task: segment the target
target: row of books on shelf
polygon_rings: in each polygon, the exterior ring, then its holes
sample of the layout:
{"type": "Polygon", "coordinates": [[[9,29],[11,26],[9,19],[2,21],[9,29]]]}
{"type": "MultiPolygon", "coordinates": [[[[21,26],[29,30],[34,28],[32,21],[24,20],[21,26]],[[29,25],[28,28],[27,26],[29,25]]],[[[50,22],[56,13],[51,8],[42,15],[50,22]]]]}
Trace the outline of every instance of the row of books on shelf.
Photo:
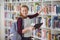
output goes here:
{"type": "Polygon", "coordinates": [[[10,3],[9,4],[5,4],[4,7],[5,10],[11,10],[9,11],[14,10],[14,6],[10,3]]]}
{"type": "Polygon", "coordinates": [[[42,30],[43,34],[42,32],[42,38],[44,39],[41,40],[44,40],[45,37],[46,39],[47,40],[60,40],[60,33],[56,33],[52,32],[51,34],[51,30],[47,29],[49,30],[44,29],[42,30]]]}
{"type": "MultiPolygon", "coordinates": [[[[36,1],[34,2],[38,1],[36,2],[41,1],[39,2],[44,1],[52,1],[50,0],[5,0],[5,2],[12,2],[10,1],[14,2],[18,2],[27,1],[27,2],[32,1],[36,1]]],[[[58,0],[52,0],[55,1],[60,1],[58,0]]]]}
{"type": "Polygon", "coordinates": [[[4,24],[5,22],[5,27],[12,27],[12,21],[9,21],[5,20],[4,24]]]}
{"type": "Polygon", "coordinates": [[[4,16],[6,20],[4,22],[5,28],[6,26],[5,31],[5,36],[6,34],[5,39],[6,40],[11,40],[11,38],[9,38],[10,34],[10,30],[12,26],[13,28],[12,24],[13,22],[9,19],[13,19],[14,20],[16,16],[15,17],[16,13],[14,12],[6,12],[5,11],[4,16]]]}
{"type": "Polygon", "coordinates": [[[12,39],[8,38],[8,36],[5,36],[5,40],[10,40],[12,39]]]}
{"type": "Polygon", "coordinates": [[[10,29],[7,29],[6,27],[5,32],[5,40],[11,40],[9,37],[10,33],[10,29]]]}
{"type": "Polygon", "coordinates": [[[5,28],[7,29],[5,29],[5,34],[7,34],[9,35],[5,35],[8,36],[10,35],[10,29],[5,28]]]}
{"type": "Polygon", "coordinates": [[[47,40],[51,40],[51,30],[49,30],[46,32],[47,36],[46,34],[47,40]]]}
{"type": "MultiPolygon", "coordinates": [[[[50,16],[45,17],[44,15],[45,19],[44,17],[45,21],[46,27],[51,27],[51,24],[53,28],[58,27],[56,28],[60,28],[60,16],[53,16],[53,18],[50,16]],[[51,20],[51,18],[52,18],[52,19],[51,20]],[[52,21],[52,22],[51,23],[51,21],[52,21]]],[[[5,14],[5,18],[10,19],[15,19],[15,17],[13,13],[8,13],[10,12],[6,13],[5,14]]],[[[30,22],[38,23],[42,21],[40,20],[43,18],[39,17],[38,18],[34,18],[33,21],[30,22]],[[39,21],[36,21],[37,20],[39,21]]]]}
{"type": "Polygon", "coordinates": [[[5,19],[8,19],[6,20],[11,19],[13,19],[11,20],[17,19],[15,18],[20,16],[19,13],[13,12],[5,12],[4,15],[5,19]]]}
{"type": "Polygon", "coordinates": [[[4,6],[5,11],[6,10],[13,11],[20,11],[21,9],[21,5],[28,5],[29,9],[30,12],[34,12],[40,10],[41,6],[40,7],[40,3],[27,3],[29,4],[21,3],[13,3],[15,4],[10,3],[6,3],[4,6]]]}
{"type": "MultiPolygon", "coordinates": [[[[53,5],[53,7],[50,3],[50,5],[48,5],[44,8],[43,12],[45,13],[42,14],[60,14],[60,5],[53,5]]],[[[15,4],[10,3],[6,3],[8,4],[5,4],[4,8],[5,10],[14,11],[20,11],[21,7],[21,5],[23,5],[23,3],[21,4],[22,3],[16,3],[18,4],[13,3],[15,4]]],[[[37,3],[29,3],[24,5],[28,5],[30,13],[31,12],[38,12],[38,10],[40,10],[42,8],[39,2],[37,3]]]]}
{"type": "Polygon", "coordinates": [[[60,28],[60,16],[54,16],[53,19],[53,28],[60,28]]]}
{"type": "Polygon", "coordinates": [[[44,35],[43,40],[44,40],[45,37],[46,39],[47,40],[60,40],[60,33],[56,33],[56,35],[53,31],[51,34],[51,30],[47,29],[49,30],[43,29],[42,33],[43,31],[42,35],[44,35]]]}
{"type": "Polygon", "coordinates": [[[12,2],[10,1],[15,2],[17,2],[15,1],[19,2],[22,1],[20,2],[25,1],[29,1],[27,2],[32,1],[43,1],[41,0],[5,0],[5,2],[12,2]]]}
{"type": "MultiPolygon", "coordinates": [[[[44,17],[45,21],[45,26],[47,27],[51,27],[52,25],[53,28],[58,27],[56,28],[60,28],[60,16],[53,16],[53,18],[50,16],[45,17],[44,15],[45,19],[44,17]],[[51,18],[52,18],[52,19],[51,20],[51,18]]],[[[5,13],[5,18],[10,19],[15,19],[15,18],[14,14],[10,13],[5,13]]],[[[41,22],[42,18],[40,17],[36,18],[34,18],[33,21],[30,22],[38,23],[41,22]],[[36,21],[37,20],[39,21],[36,21]]]]}
{"type": "Polygon", "coordinates": [[[10,12],[5,12],[4,15],[5,13],[5,18],[14,19],[14,14],[10,12]]]}
{"type": "Polygon", "coordinates": [[[32,32],[32,36],[34,36],[40,38],[42,37],[42,34],[41,29],[36,29],[36,30],[32,32]]]}
{"type": "Polygon", "coordinates": [[[45,5],[44,12],[43,10],[44,14],[56,14],[54,15],[59,14],[60,14],[60,5],[54,5],[50,4],[46,6],[45,5]]]}
{"type": "Polygon", "coordinates": [[[52,34],[52,40],[60,40],[60,33],[56,33],[58,34],[52,34]]]}
{"type": "Polygon", "coordinates": [[[60,40],[60,33],[56,33],[56,35],[53,31],[51,34],[51,30],[46,30],[46,34],[45,35],[47,36],[44,36],[48,39],[45,40],[60,40]]]}
{"type": "Polygon", "coordinates": [[[52,28],[50,27],[55,28],[60,28],[60,16],[52,16],[54,17],[48,16],[44,16],[45,21],[45,25],[48,29],[48,27],[52,28]]]}
{"type": "MultiPolygon", "coordinates": [[[[39,35],[43,38],[41,40],[60,40],[60,33],[56,33],[56,35],[53,31],[51,34],[51,30],[48,30],[44,29],[43,28],[42,33],[39,33],[42,35],[39,35]],[[46,38],[47,39],[45,39],[45,38],[46,38]]],[[[37,31],[36,33],[38,33],[37,31]]],[[[41,30],[40,29],[40,31],[41,31],[41,30]]]]}

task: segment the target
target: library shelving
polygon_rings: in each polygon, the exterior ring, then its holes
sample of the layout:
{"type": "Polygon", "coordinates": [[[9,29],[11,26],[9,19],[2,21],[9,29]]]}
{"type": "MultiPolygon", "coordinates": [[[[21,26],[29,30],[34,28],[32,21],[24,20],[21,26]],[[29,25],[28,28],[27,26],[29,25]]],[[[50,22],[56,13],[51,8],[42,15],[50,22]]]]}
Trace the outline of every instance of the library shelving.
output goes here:
{"type": "Polygon", "coordinates": [[[1,24],[0,27],[1,25],[1,29],[0,30],[3,32],[0,32],[1,36],[0,34],[0,40],[10,40],[12,39],[8,36],[12,35],[10,33],[10,29],[12,26],[13,21],[14,22],[16,15],[19,16],[20,12],[21,5],[25,5],[24,4],[28,6],[29,8],[29,14],[34,14],[35,13],[42,8],[45,7],[44,9],[37,18],[32,19],[29,24],[34,23],[38,23],[43,22],[43,24],[40,29],[34,30],[32,33],[33,38],[31,39],[36,40],[60,40],[59,38],[60,36],[60,0],[1,0],[0,2],[1,4],[1,8],[0,6],[1,12],[1,16],[0,14],[1,18],[1,22],[0,20],[1,24]],[[41,35],[38,35],[39,34],[41,35]]]}

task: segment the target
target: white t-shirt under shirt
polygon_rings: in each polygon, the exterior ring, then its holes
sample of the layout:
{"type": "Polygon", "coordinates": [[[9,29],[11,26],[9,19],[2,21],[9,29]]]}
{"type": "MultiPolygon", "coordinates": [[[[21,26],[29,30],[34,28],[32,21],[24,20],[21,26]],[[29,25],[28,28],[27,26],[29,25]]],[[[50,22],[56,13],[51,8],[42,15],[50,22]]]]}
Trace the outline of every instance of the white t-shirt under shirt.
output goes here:
{"type": "MultiPolygon", "coordinates": [[[[25,20],[24,18],[24,28],[28,28],[32,26],[31,23],[32,25],[32,21],[33,19],[26,18],[25,20]]],[[[32,31],[30,31],[26,33],[25,32],[24,37],[28,37],[32,36],[32,31]]]]}

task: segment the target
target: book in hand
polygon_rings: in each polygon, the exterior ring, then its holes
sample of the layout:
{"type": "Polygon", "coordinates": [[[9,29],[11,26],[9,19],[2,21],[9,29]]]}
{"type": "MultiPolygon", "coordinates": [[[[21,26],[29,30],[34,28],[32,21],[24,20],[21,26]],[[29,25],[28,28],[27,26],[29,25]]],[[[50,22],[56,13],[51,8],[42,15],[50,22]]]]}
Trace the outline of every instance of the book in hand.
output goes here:
{"type": "Polygon", "coordinates": [[[43,23],[38,23],[40,24],[35,24],[34,27],[36,29],[40,28],[43,23]]]}

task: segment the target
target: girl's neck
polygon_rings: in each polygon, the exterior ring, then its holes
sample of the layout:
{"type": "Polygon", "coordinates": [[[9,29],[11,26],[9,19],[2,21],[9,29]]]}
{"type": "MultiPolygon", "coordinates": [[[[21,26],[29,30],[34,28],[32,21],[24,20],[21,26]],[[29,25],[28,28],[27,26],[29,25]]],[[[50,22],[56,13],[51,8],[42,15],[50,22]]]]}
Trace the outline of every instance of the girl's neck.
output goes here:
{"type": "Polygon", "coordinates": [[[20,16],[23,20],[24,19],[28,17],[24,17],[21,13],[20,16]]]}
{"type": "Polygon", "coordinates": [[[27,18],[28,17],[21,16],[21,15],[19,16],[23,19],[27,18]]]}

